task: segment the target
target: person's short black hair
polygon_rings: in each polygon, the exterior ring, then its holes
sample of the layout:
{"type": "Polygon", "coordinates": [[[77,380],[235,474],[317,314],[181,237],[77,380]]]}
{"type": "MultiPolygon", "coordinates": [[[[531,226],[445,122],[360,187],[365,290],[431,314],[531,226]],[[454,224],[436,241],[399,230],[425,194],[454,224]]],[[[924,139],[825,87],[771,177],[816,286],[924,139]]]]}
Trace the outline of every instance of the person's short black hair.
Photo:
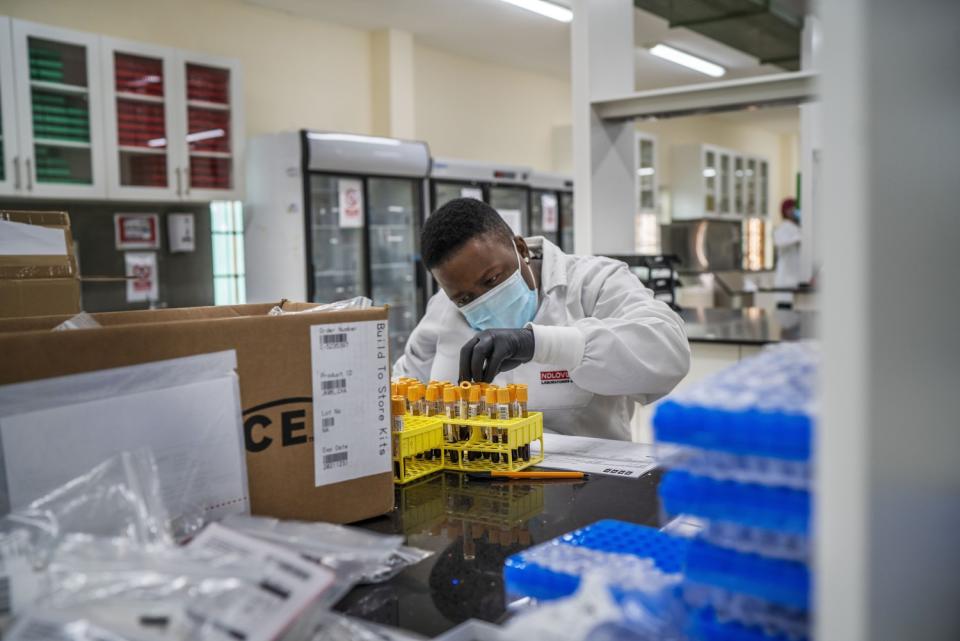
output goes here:
{"type": "Polygon", "coordinates": [[[471,239],[486,234],[494,234],[511,243],[513,236],[512,231],[495,209],[483,202],[473,198],[459,198],[447,202],[428,217],[421,234],[421,255],[426,268],[430,269],[441,264],[471,239]]]}

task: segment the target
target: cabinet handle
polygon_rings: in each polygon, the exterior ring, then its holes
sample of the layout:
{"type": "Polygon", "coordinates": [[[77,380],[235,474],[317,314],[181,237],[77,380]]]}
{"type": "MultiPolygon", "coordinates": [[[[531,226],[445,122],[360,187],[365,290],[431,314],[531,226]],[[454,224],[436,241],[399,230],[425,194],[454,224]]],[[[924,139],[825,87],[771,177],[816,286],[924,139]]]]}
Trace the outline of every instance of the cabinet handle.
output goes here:
{"type": "Polygon", "coordinates": [[[20,190],[21,186],[20,161],[20,157],[16,155],[13,159],[14,175],[14,186],[15,190],[20,190]]]}
{"type": "Polygon", "coordinates": [[[182,194],[181,183],[181,167],[175,168],[176,178],[177,191],[176,192],[178,197],[182,194]]]}
{"type": "Polygon", "coordinates": [[[25,158],[26,182],[28,191],[32,191],[33,184],[32,171],[32,166],[31,158],[25,158]]]}
{"type": "Polygon", "coordinates": [[[188,171],[184,171],[184,194],[189,197],[191,188],[190,185],[190,174],[188,171]]]}

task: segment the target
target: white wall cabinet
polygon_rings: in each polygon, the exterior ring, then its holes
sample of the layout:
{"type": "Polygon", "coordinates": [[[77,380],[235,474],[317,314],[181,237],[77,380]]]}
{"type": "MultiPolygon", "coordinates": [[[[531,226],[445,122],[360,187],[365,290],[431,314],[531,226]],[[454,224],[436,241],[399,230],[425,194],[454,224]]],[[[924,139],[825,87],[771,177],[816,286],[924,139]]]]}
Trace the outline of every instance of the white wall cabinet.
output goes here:
{"type": "Polygon", "coordinates": [[[181,126],[184,155],[182,159],[184,199],[198,201],[241,198],[243,169],[242,161],[243,133],[242,96],[239,64],[235,60],[199,54],[180,52],[177,58],[177,80],[181,83],[183,100],[179,101],[180,113],[174,121],[181,126]]]}
{"type": "Polygon", "coordinates": [[[14,94],[17,117],[17,149],[14,155],[22,169],[21,188],[14,193],[19,196],[50,198],[84,198],[101,199],[106,196],[101,78],[99,62],[99,38],[94,35],[71,31],[19,20],[11,20],[14,73],[14,94]]]}
{"type": "Polygon", "coordinates": [[[635,172],[636,214],[657,213],[658,182],[656,137],[642,132],[635,132],[635,172]]]}
{"type": "Polygon", "coordinates": [[[769,163],[766,159],[711,145],[682,145],[673,147],[671,156],[673,219],[680,220],[711,218],[736,218],[756,216],[767,216],[769,211],[769,163]]]}
{"type": "Polygon", "coordinates": [[[12,35],[9,18],[0,17],[0,195],[13,195],[23,188],[22,172],[19,154],[19,146],[17,134],[14,69],[12,51],[12,35]]]}
{"type": "Polygon", "coordinates": [[[239,65],[232,60],[56,28],[0,17],[0,194],[22,197],[171,202],[242,198],[242,163],[243,127],[239,65]]]}

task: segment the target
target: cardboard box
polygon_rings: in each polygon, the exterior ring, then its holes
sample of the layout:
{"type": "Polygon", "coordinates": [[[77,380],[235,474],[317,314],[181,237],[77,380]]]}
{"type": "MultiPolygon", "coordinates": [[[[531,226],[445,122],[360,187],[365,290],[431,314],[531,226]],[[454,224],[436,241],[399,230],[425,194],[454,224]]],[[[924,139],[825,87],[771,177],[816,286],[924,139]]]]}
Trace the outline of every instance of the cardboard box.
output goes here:
{"type": "MultiPolygon", "coordinates": [[[[70,227],[69,215],[65,212],[0,211],[0,221],[37,226],[57,232],[56,236],[62,247],[62,253],[33,253],[38,251],[32,241],[37,241],[42,245],[50,239],[31,239],[28,234],[15,241],[11,238],[16,234],[9,228],[0,231],[7,236],[5,243],[0,244],[0,318],[57,314],[74,314],[80,311],[80,286],[70,227]]],[[[41,251],[49,252],[49,248],[41,251]]]]}
{"type": "MultiPolygon", "coordinates": [[[[92,314],[102,328],[54,332],[49,331],[69,316],[51,316],[0,320],[0,385],[229,349],[236,349],[242,403],[252,513],[277,518],[350,522],[383,514],[393,507],[393,485],[389,459],[389,362],[387,352],[387,309],[267,316],[272,304],[249,305],[136,311],[92,314]],[[331,456],[347,468],[365,452],[375,458],[376,472],[348,480],[317,486],[314,447],[326,447],[333,437],[324,431],[319,444],[314,443],[314,393],[317,368],[347,357],[352,374],[367,377],[362,389],[363,412],[376,414],[366,422],[350,412],[339,413],[337,429],[373,445],[364,451],[331,456]],[[352,328],[378,331],[377,359],[365,358],[362,353],[322,351],[317,335],[352,328]],[[386,427],[386,455],[381,465],[375,449],[383,436],[382,425],[386,427]]],[[[286,302],[283,310],[299,311],[312,305],[286,302]]],[[[326,414],[333,399],[323,398],[320,406],[326,414]]],[[[344,473],[343,468],[325,470],[323,474],[344,473]]]]}

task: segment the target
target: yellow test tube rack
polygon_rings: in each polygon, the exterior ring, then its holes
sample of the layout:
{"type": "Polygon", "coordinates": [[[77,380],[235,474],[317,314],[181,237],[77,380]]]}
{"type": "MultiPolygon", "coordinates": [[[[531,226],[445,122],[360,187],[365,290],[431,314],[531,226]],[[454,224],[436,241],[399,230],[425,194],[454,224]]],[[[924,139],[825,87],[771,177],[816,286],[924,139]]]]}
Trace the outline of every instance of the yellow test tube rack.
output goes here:
{"type": "Polygon", "coordinates": [[[543,418],[541,413],[526,411],[526,388],[520,384],[519,389],[490,389],[491,408],[494,396],[500,395],[496,406],[499,411],[480,411],[483,386],[465,383],[458,386],[432,381],[427,388],[413,379],[403,379],[392,386],[393,462],[394,481],[398,484],[404,484],[443,469],[465,472],[504,471],[518,471],[543,461],[543,418]],[[539,441],[540,448],[535,456],[531,446],[534,441],[539,441]]]}

